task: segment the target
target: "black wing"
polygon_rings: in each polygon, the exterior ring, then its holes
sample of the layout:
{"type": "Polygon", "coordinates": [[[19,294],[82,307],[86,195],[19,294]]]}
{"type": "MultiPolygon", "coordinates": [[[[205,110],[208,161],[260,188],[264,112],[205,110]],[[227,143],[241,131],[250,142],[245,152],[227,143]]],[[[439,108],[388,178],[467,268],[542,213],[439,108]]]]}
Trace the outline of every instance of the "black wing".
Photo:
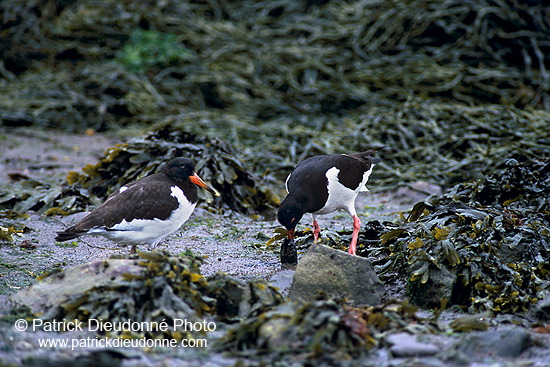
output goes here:
{"type": "Polygon", "coordinates": [[[62,232],[59,232],[56,240],[61,241],[77,237],[84,234],[91,229],[96,228],[109,228],[125,220],[129,222],[135,219],[152,219],[157,218],[164,220],[171,216],[172,211],[179,206],[178,199],[172,195],[172,187],[176,185],[164,181],[159,182],[137,183],[132,185],[124,191],[110,197],[107,201],[97,208],[75,225],[62,232]]]}

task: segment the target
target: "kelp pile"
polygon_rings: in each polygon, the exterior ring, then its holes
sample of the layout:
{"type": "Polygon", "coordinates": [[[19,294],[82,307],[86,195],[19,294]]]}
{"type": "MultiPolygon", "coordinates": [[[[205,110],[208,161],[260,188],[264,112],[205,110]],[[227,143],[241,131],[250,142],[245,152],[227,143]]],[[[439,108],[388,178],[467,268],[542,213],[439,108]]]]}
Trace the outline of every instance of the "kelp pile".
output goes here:
{"type": "Polygon", "coordinates": [[[446,187],[492,170],[494,158],[515,153],[525,159],[548,156],[546,147],[550,144],[548,128],[550,100],[548,9],[539,0],[526,3],[492,0],[465,3],[457,0],[434,3],[426,0],[373,2],[355,1],[269,1],[209,2],[155,1],[51,2],[44,0],[0,2],[2,41],[0,45],[0,120],[7,126],[33,125],[81,132],[90,129],[100,131],[132,125],[149,126],[160,121],[197,134],[218,138],[234,146],[254,172],[275,172],[279,184],[293,166],[309,155],[358,151],[386,145],[382,163],[375,172],[380,187],[389,188],[406,181],[429,180],[446,187]]]}
{"type": "Polygon", "coordinates": [[[418,203],[412,210],[406,223],[393,227],[382,225],[368,226],[380,239],[378,246],[372,243],[372,233],[364,238],[372,247],[360,246],[360,255],[373,258],[383,281],[405,276],[407,280],[407,291],[413,303],[429,307],[436,307],[442,298],[475,311],[488,311],[514,313],[528,310],[530,306],[550,291],[550,268],[548,261],[550,254],[550,162],[536,160],[521,164],[513,159],[507,159],[502,164],[498,173],[478,181],[456,185],[450,192],[440,197],[418,203]]]}
{"type": "MultiPolygon", "coordinates": [[[[162,163],[179,156],[187,156],[195,160],[197,172],[221,193],[220,206],[224,205],[228,208],[237,212],[249,214],[260,213],[268,209],[272,210],[277,203],[277,199],[268,188],[259,186],[260,180],[248,171],[230,146],[219,139],[200,136],[173,127],[169,124],[164,124],[154,129],[145,135],[121,146],[111,148],[96,165],[90,165],[83,168],[85,175],[70,172],[68,178],[68,184],[77,184],[85,188],[92,189],[92,194],[100,196],[107,196],[124,184],[153,173],[158,170],[162,163]]],[[[208,193],[200,192],[202,198],[212,201],[212,197],[208,193]]]]}
{"type": "Polygon", "coordinates": [[[246,319],[239,325],[230,330],[218,342],[218,349],[228,351],[234,355],[261,354],[269,355],[277,360],[284,359],[289,355],[296,355],[312,360],[320,358],[325,360],[333,355],[339,355],[339,360],[366,354],[370,349],[382,345],[385,333],[407,330],[414,324],[415,332],[434,333],[440,330],[436,324],[415,316],[417,308],[405,302],[392,302],[379,306],[363,308],[355,308],[348,305],[342,300],[331,298],[323,298],[307,303],[284,303],[258,316],[246,319]]]}
{"type": "MultiPolygon", "coordinates": [[[[140,265],[147,269],[143,275],[123,274],[123,279],[114,281],[105,286],[95,287],[84,293],[75,295],[55,309],[44,315],[44,319],[63,320],[61,319],[86,321],[90,319],[101,320],[107,320],[114,323],[121,323],[128,320],[141,320],[150,324],[166,321],[171,327],[176,319],[187,319],[193,322],[199,321],[202,317],[210,312],[214,301],[204,295],[199,291],[207,285],[207,281],[200,273],[200,259],[191,257],[175,257],[163,253],[145,252],[140,252],[140,265]]],[[[128,331],[116,331],[130,337],[165,337],[179,340],[193,338],[193,332],[170,329],[165,331],[141,331],[142,335],[136,332],[128,331]]]]}
{"type": "Polygon", "coordinates": [[[47,185],[41,184],[29,185],[30,179],[15,183],[16,188],[6,187],[0,194],[0,205],[23,213],[31,209],[47,214],[63,214],[85,209],[91,205],[96,205],[123,185],[158,171],[163,164],[176,157],[185,156],[195,160],[197,171],[203,179],[209,182],[221,192],[221,198],[216,201],[210,195],[199,190],[199,195],[214,207],[230,209],[240,213],[253,214],[261,213],[267,210],[272,211],[278,200],[267,187],[258,185],[260,180],[250,173],[236,156],[231,147],[219,140],[202,137],[164,125],[153,130],[144,136],[108,149],[103,158],[97,164],[90,164],[82,168],[83,173],[69,172],[66,183],[47,185]]]}
{"type": "Polygon", "coordinates": [[[206,108],[222,110],[241,109],[244,114],[263,120],[279,115],[338,114],[366,105],[391,105],[393,100],[405,101],[409,94],[472,103],[484,102],[549,107],[549,11],[541,1],[517,2],[490,0],[467,3],[457,0],[435,3],[426,0],[372,2],[354,1],[297,1],[184,2],[173,0],[158,2],[108,1],[97,3],[83,1],[51,2],[45,0],[0,2],[2,18],[1,77],[27,88],[3,90],[2,107],[17,96],[18,103],[10,105],[4,118],[12,123],[37,123],[60,127],[64,117],[77,124],[100,129],[115,121],[129,123],[139,116],[131,107],[131,97],[141,93],[146,111],[160,107],[169,115],[182,108],[197,111],[206,108]],[[42,98],[54,99],[54,104],[35,103],[42,98]],[[118,71],[107,64],[113,62],[122,67],[118,71]],[[56,86],[35,89],[35,84],[56,86]],[[140,73],[129,77],[123,70],[140,73]]]}
{"type": "Polygon", "coordinates": [[[139,320],[149,325],[156,325],[165,322],[168,328],[137,328],[125,327],[100,332],[108,336],[122,336],[132,338],[163,338],[180,340],[204,337],[209,328],[190,328],[174,320],[186,320],[192,323],[203,323],[208,318],[213,320],[219,312],[223,320],[246,316],[250,312],[271,308],[283,302],[283,298],[273,287],[261,281],[245,283],[221,273],[205,279],[200,273],[200,266],[202,259],[191,254],[187,254],[183,256],[171,255],[166,252],[139,252],[138,264],[144,268],[144,274],[124,274],[106,285],[95,287],[80,294],[76,294],[60,305],[41,317],[46,320],[77,320],[85,322],[91,319],[107,321],[113,325],[122,325],[129,320],[139,320]],[[219,285],[223,282],[232,286],[222,290],[219,285]]]}

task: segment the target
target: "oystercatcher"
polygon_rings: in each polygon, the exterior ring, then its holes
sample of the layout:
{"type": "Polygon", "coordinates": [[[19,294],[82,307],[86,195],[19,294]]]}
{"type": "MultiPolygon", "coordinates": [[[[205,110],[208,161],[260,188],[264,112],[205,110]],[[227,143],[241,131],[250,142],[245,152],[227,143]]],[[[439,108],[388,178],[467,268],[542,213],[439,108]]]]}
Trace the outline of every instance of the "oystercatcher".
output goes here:
{"type": "Polygon", "coordinates": [[[347,154],[320,155],[308,158],[299,163],[286,180],[287,197],[282,202],[278,211],[278,220],[287,230],[287,239],[283,243],[281,251],[283,261],[283,254],[288,253],[288,249],[282,248],[289,245],[290,241],[294,236],[295,227],[305,213],[312,213],[313,219],[313,225],[314,241],[318,241],[320,229],[317,219],[319,215],[327,214],[340,209],[346,210],[353,217],[353,231],[352,238],[348,253],[355,255],[358,236],[361,222],[356,212],[354,203],[360,191],[369,191],[365,186],[375,164],[379,163],[381,159],[372,157],[376,152],[371,150],[359,153],[347,154]]]}
{"type": "Polygon", "coordinates": [[[105,202],[73,226],[61,232],[57,232],[56,241],[65,241],[85,235],[98,235],[106,237],[120,244],[131,245],[131,253],[136,253],[136,245],[147,245],[151,248],[156,246],[162,239],[178,230],[183,223],[187,221],[194,209],[198,200],[197,185],[217,196],[221,195],[215,189],[205,183],[195,172],[195,166],[193,160],[186,158],[176,158],[165,164],[159,172],[140,179],[128,185],[124,186],[107,198],[105,202]]]}

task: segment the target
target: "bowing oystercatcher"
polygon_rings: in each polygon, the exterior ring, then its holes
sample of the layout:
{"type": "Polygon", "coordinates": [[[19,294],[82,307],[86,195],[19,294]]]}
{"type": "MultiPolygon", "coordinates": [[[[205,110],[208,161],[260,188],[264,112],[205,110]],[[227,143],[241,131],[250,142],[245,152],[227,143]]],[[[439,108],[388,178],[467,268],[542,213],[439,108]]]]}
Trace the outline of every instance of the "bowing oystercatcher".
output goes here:
{"type": "Polygon", "coordinates": [[[278,220],[287,230],[288,239],[283,242],[281,253],[281,260],[289,253],[287,247],[294,236],[295,227],[305,213],[313,213],[314,241],[318,241],[320,229],[317,219],[319,215],[327,214],[340,209],[346,210],[353,217],[353,231],[352,238],[348,253],[355,255],[357,241],[361,223],[355,209],[355,201],[360,191],[369,191],[365,186],[375,164],[379,163],[381,159],[370,157],[377,152],[371,150],[365,152],[350,154],[343,154],[321,155],[308,158],[299,163],[286,179],[286,187],[288,194],[281,204],[277,214],[278,220]]]}
{"type": "Polygon", "coordinates": [[[178,230],[183,223],[187,221],[194,209],[198,200],[197,185],[217,196],[221,195],[216,190],[205,183],[195,172],[195,166],[193,160],[186,158],[176,158],[165,164],[159,172],[143,178],[124,186],[107,198],[105,202],[73,226],[61,232],[57,232],[56,241],[65,241],[85,235],[98,235],[106,237],[122,245],[132,245],[130,253],[136,253],[136,245],[147,245],[151,248],[156,246],[162,239],[178,230]]]}

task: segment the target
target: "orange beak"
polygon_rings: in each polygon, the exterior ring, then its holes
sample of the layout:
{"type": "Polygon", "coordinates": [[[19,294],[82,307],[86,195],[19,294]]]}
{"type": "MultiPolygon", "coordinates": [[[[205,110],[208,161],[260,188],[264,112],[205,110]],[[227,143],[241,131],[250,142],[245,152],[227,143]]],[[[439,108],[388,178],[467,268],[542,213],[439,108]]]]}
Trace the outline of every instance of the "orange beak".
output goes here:
{"type": "Polygon", "coordinates": [[[205,183],[196,173],[194,175],[190,176],[190,181],[198,186],[202,187],[203,188],[211,193],[215,196],[220,196],[220,193],[214,188],[205,183]]]}

